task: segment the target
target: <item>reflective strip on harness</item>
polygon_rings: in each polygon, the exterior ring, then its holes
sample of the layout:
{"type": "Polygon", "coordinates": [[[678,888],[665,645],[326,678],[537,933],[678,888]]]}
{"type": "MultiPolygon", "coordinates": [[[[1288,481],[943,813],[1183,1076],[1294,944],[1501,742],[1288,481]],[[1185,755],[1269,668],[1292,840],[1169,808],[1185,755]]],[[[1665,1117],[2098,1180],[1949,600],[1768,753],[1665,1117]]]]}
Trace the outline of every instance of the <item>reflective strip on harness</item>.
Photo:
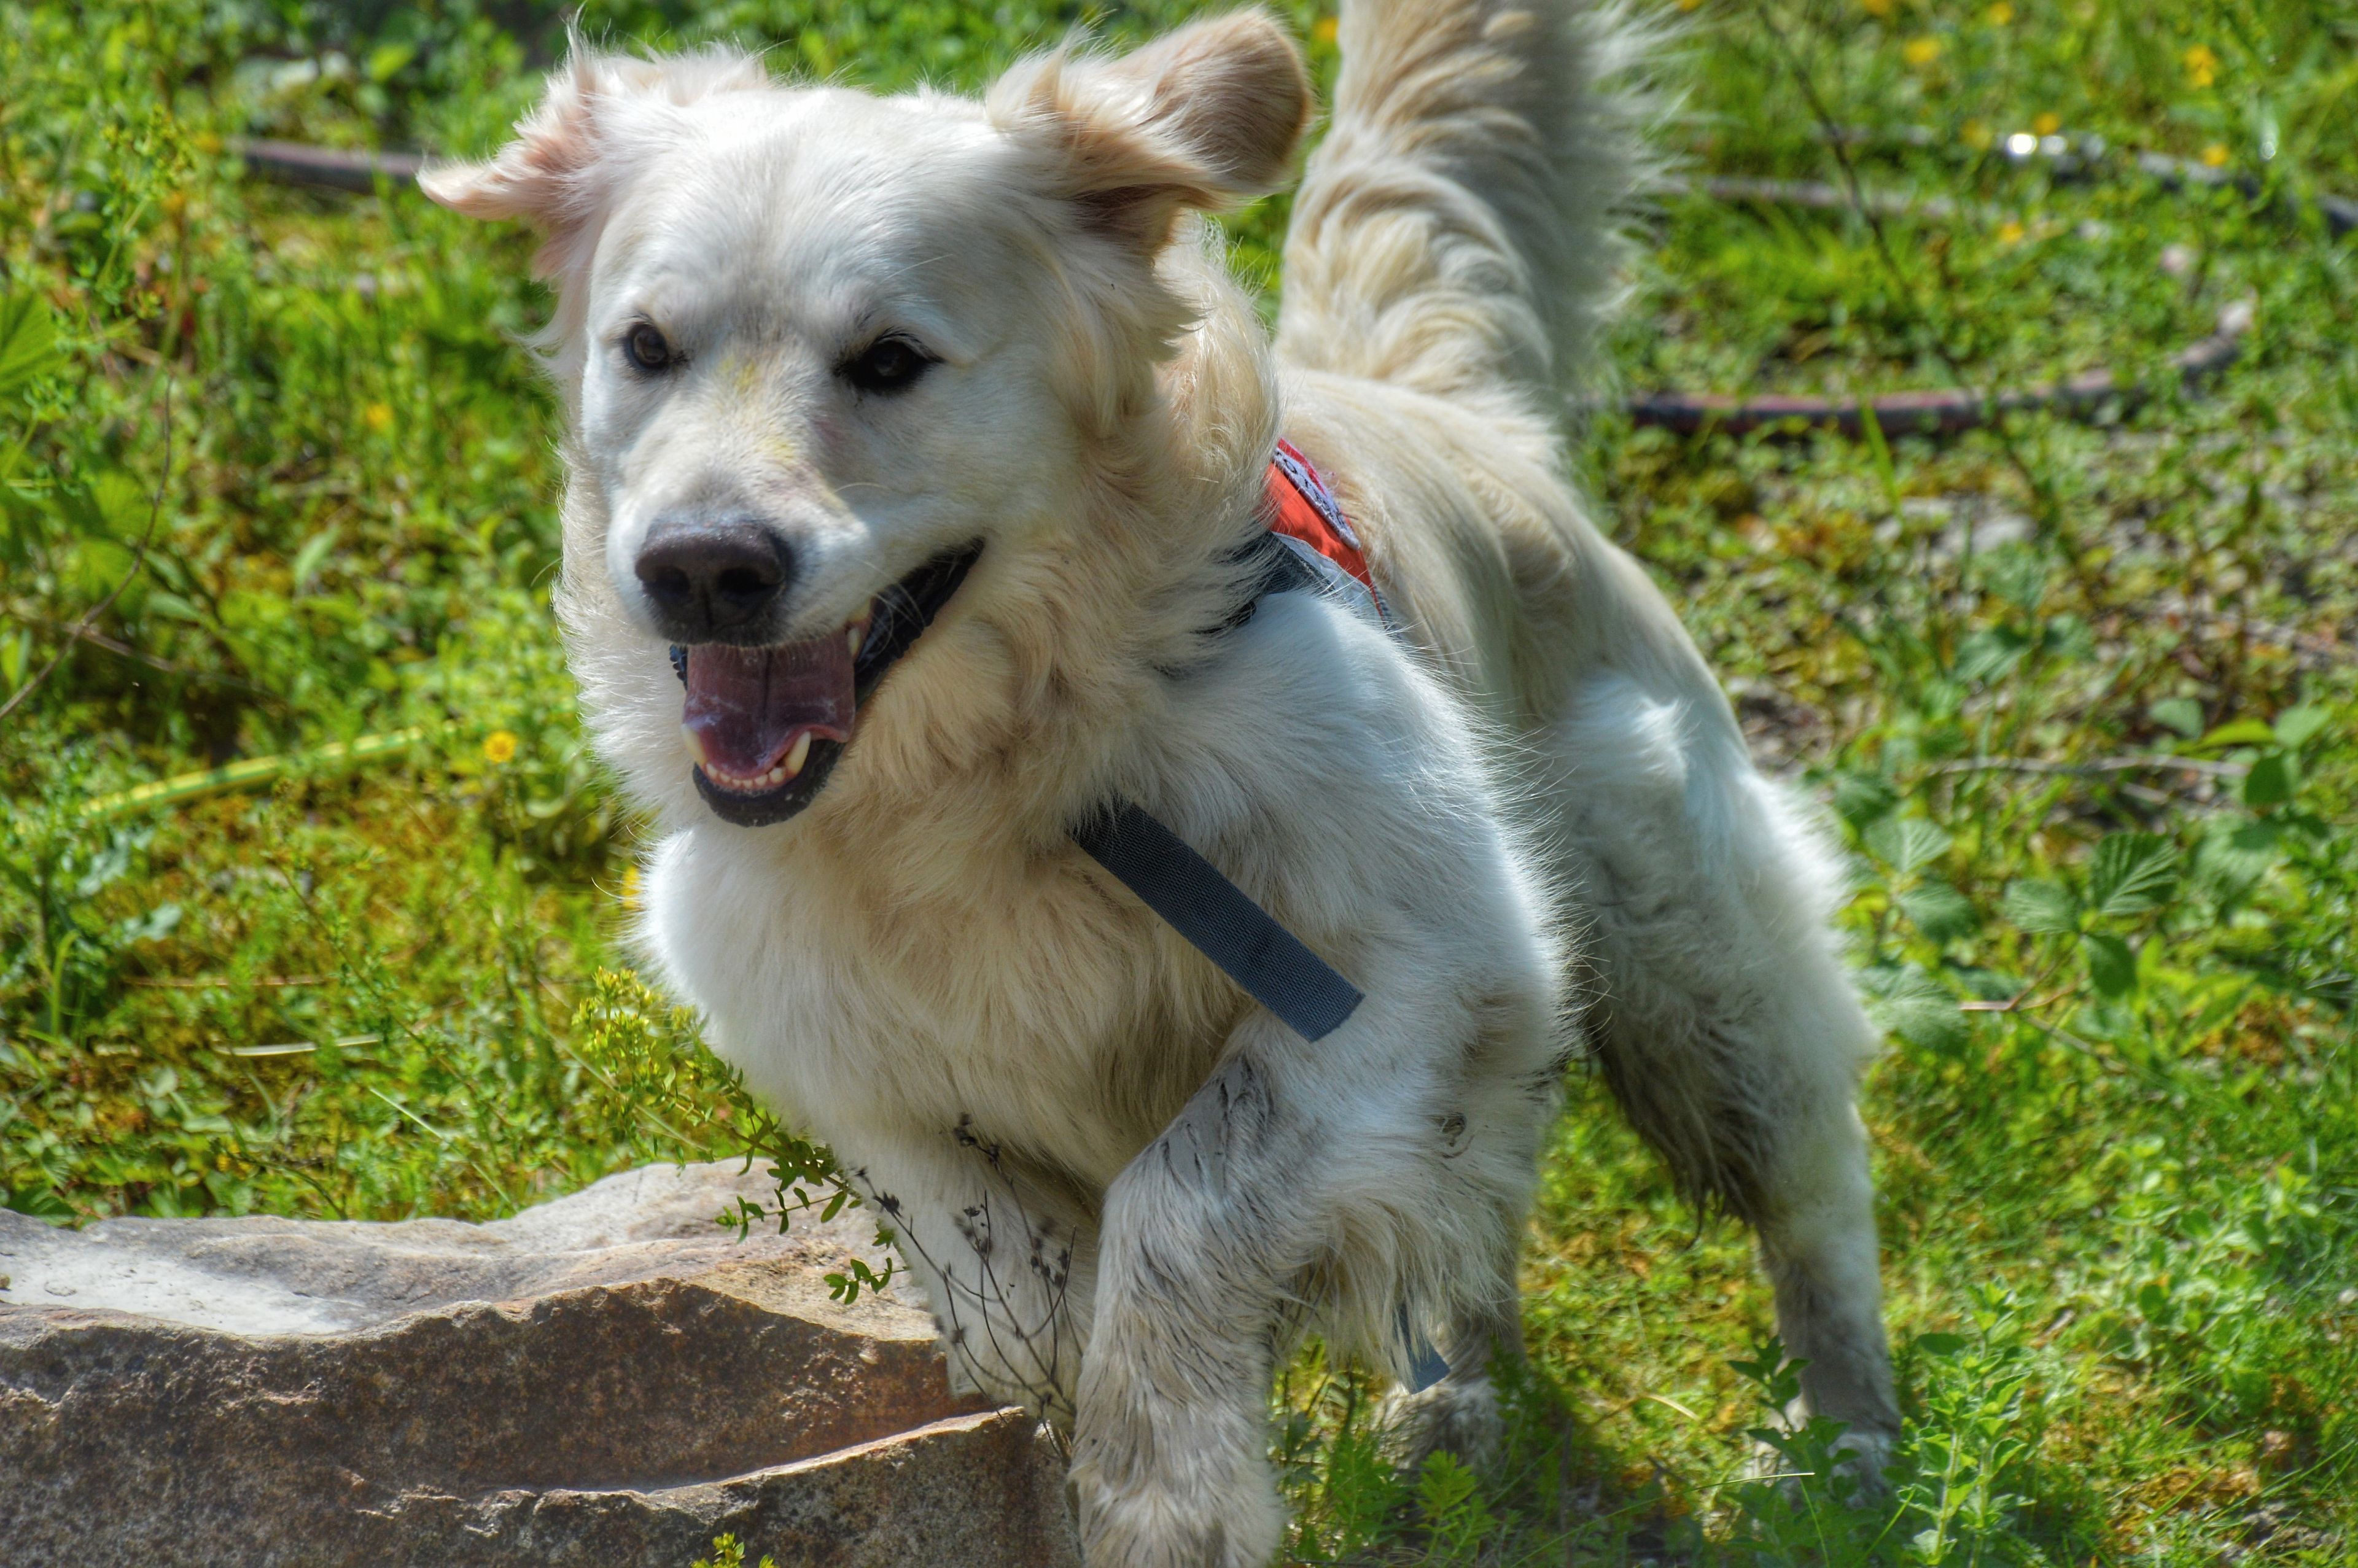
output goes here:
{"type": "Polygon", "coordinates": [[[1361,993],[1163,823],[1135,805],[1123,800],[1070,833],[1079,846],[1269,1011],[1307,1041],[1320,1040],[1347,1019],[1362,999],[1361,993]]]}

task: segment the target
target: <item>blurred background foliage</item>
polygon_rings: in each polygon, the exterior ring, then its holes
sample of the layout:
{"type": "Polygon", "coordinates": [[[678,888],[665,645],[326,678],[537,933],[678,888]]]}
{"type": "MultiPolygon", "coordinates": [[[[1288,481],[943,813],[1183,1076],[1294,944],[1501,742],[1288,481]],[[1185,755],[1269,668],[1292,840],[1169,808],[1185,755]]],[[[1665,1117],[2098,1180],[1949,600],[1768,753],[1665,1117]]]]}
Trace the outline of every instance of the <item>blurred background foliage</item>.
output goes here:
{"type": "MultiPolygon", "coordinates": [[[[1606,526],[1657,573],[1722,671],[1763,760],[1823,800],[1855,867],[1844,927],[1892,1044],[1868,1090],[1911,1435],[1895,1499],[1871,1504],[1820,1475],[1827,1433],[1778,1436],[1785,1483],[1748,1479],[1747,1454],[1783,1377],[1741,1235],[1685,1213],[1588,1077],[1576,1076],[1533,1228],[1527,1326],[1534,1357],[1496,1471],[1391,1477],[1367,1427],[1365,1377],[1306,1356],[1280,1390],[1278,1438],[1303,1561],[1508,1562],[1722,1556],[1779,1562],[2337,1562],[2358,1559],[2358,1083],[2352,1046],[2358,898],[2353,626],[2358,626],[2358,240],[2334,233],[2320,195],[2358,195],[2358,13],[2348,0],[1672,0],[1666,138],[1684,173],[1843,181],[1949,205],[1887,219],[1657,192],[1615,358],[1626,390],[1838,392],[2042,382],[2108,365],[2160,395],[2089,424],[2034,415],[1944,443],[1789,430],[1677,437],[1598,412],[1581,456],[1606,526]],[[2181,389],[2166,361],[2235,308],[2255,322],[2223,376],[2181,389]],[[2139,170],[2140,151],[2223,177],[2209,185],[2139,170]]],[[[478,154],[492,147],[564,47],[557,6],[0,2],[0,1200],[62,1221],[112,1214],[495,1215],[641,1161],[766,1150],[816,1181],[816,1157],[752,1108],[666,1005],[622,970],[639,832],[583,742],[547,614],[558,478],[553,405],[515,339],[543,316],[525,235],[456,221],[402,189],[321,193],[245,178],[237,137],[478,154]],[[265,757],[265,786],[124,806],[135,785],[265,757]],[[401,738],[355,765],[321,749],[366,736],[401,738]]],[[[842,4],[588,5],[579,26],[622,47],[737,39],[792,73],[965,89],[1080,23],[1135,39],[1191,7],[842,4]]],[[[1229,221],[1238,270],[1273,290],[1282,197],[1229,221]]],[[[1285,9],[1331,80],[1332,8],[1285,9]]]]}

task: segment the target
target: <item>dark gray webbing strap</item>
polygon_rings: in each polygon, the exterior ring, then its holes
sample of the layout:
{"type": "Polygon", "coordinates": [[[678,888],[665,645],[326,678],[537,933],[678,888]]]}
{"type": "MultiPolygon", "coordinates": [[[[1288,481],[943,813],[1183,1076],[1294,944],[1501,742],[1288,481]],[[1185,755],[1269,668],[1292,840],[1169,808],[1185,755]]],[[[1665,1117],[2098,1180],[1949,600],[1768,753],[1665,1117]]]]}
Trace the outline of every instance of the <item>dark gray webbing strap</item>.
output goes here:
{"type": "Polygon", "coordinates": [[[1135,805],[1123,800],[1071,831],[1077,844],[1268,1011],[1307,1041],[1320,1040],[1347,1019],[1362,999],[1360,992],[1168,827],[1135,805]]]}

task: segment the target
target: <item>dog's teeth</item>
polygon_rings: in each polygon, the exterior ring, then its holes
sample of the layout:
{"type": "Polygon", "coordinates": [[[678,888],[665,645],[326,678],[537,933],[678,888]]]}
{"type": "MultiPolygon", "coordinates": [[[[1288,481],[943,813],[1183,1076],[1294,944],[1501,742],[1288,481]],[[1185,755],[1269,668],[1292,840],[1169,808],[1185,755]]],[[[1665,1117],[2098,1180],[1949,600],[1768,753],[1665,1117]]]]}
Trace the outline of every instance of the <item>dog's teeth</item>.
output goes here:
{"type": "Polygon", "coordinates": [[[711,772],[701,737],[694,728],[682,724],[681,732],[687,755],[694,763],[707,768],[708,773],[711,772]]]}
{"type": "Polygon", "coordinates": [[[858,625],[853,625],[848,629],[847,641],[850,655],[856,658],[860,653],[863,639],[863,628],[858,625]]]}
{"type": "Polygon", "coordinates": [[[782,768],[773,767],[763,777],[763,783],[773,787],[784,783],[785,775],[782,768]]]}
{"type": "Polygon", "coordinates": [[[782,777],[798,776],[807,760],[811,742],[811,731],[806,730],[799,733],[782,764],[782,777]]]}

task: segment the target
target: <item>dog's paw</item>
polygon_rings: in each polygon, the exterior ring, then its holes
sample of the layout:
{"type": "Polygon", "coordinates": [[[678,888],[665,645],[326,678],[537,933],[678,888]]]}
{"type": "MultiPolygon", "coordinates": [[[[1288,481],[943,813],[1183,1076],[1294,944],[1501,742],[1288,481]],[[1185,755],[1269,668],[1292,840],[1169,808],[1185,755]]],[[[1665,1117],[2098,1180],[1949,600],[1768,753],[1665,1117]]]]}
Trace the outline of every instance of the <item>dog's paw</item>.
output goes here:
{"type": "Polygon", "coordinates": [[[1433,1453],[1447,1453],[1472,1468],[1482,1468],[1495,1456],[1503,1435],[1503,1421],[1495,1390],[1487,1377],[1445,1379],[1418,1392],[1397,1388],[1384,1397],[1375,1411],[1375,1421],[1384,1434],[1381,1447],[1386,1457],[1403,1474],[1419,1472],[1433,1453]]]}
{"type": "Polygon", "coordinates": [[[1267,1489],[1243,1496],[1182,1498],[1150,1488],[1120,1495],[1093,1494],[1084,1487],[1080,1500],[1084,1558],[1088,1568],[1266,1568],[1282,1539],[1284,1518],[1282,1503],[1267,1489]]]}
{"type": "MultiPolygon", "coordinates": [[[[1836,1470],[1853,1501],[1878,1500],[1890,1491],[1886,1473],[1896,1445],[1896,1433],[1853,1427],[1843,1432],[1831,1444],[1836,1470]]],[[[1790,1474],[1791,1459],[1771,1444],[1758,1442],[1754,1445],[1749,1471],[1755,1478],[1779,1480],[1788,1498],[1799,1501],[1805,1477],[1790,1474]]]]}
{"type": "Polygon", "coordinates": [[[1890,1490],[1885,1471],[1891,1461],[1896,1442],[1896,1433],[1855,1428],[1844,1432],[1833,1445],[1839,1467],[1855,1485],[1855,1496],[1862,1499],[1880,1498],[1890,1490]]]}

